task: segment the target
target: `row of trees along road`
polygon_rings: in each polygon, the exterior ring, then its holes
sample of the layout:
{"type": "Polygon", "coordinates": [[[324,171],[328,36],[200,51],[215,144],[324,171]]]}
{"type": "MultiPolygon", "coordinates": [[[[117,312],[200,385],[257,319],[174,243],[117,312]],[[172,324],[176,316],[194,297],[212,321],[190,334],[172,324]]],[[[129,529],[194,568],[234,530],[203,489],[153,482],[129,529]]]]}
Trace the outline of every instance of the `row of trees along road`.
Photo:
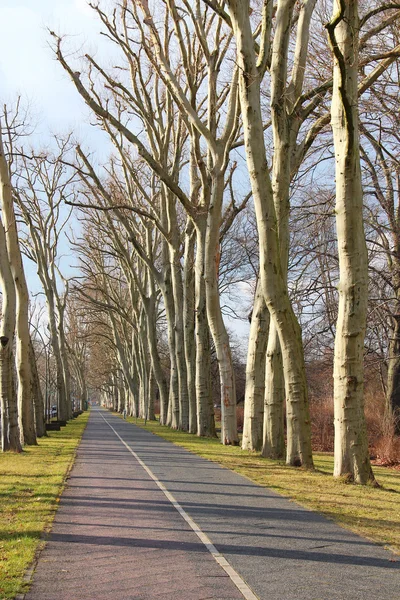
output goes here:
{"type": "MultiPolygon", "coordinates": [[[[311,429],[305,356],[334,353],[335,474],[359,483],[375,482],[370,464],[364,408],[364,356],[368,347],[379,360],[381,378],[386,394],[384,419],[394,429],[400,402],[399,378],[398,119],[397,113],[400,4],[395,2],[326,0],[236,0],[123,1],[105,9],[100,3],[93,6],[112,56],[108,62],[90,54],[72,55],[66,39],[52,31],[55,55],[85,103],[110,149],[108,160],[101,163],[71,136],[57,144],[55,155],[19,151],[12,198],[22,219],[20,242],[27,257],[36,263],[46,300],[60,405],[70,417],[70,375],[87,394],[89,363],[93,384],[117,410],[153,419],[158,398],[160,423],[203,436],[216,436],[212,385],[213,356],[218,363],[221,411],[221,442],[238,445],[235,359],[224,317],[227,293],[235,283],[252,280],[254,296],[247,358],[242,447],[296,466],[313,467],[311,429]],[[80,275],[69,282],[61,276],[57,257],[69,215],[65,206],[74,207],[74,233],[68,239],[79,259],[80,275]]],[[[2,262],[3,338],[23,337],[13,319],[13,294],[18,297],[18,287],[10,284],[14,267],[10,252],[2,262]]],[[[10,371],[2,357],[2,390],[11,384],[10,371]]],[[[10,434],[17,429],[16,415],[24,412],[7,410],[10,434]]],[[[2,188],[11,193],[5,159],[2,188]]],[[[2,219],[7,219],[7,193],[3,190],[2,219]]],[[[4,245],[11,233],[5,225],[4,245]]]]}

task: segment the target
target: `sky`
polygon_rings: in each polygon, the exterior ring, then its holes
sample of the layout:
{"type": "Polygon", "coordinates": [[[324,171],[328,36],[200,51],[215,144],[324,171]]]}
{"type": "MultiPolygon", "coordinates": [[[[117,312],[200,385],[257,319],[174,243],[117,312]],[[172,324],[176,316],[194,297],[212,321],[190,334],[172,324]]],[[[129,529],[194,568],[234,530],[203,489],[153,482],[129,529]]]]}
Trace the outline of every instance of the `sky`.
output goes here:
{"type": "MultiPolygon", "coordinates": [[[[17,97],[21,95],[23,107],[27,107],[30,124],[34,130],[31,141],[37,148],[49,146],[53,135],[66,133],[72,131],[81,144],[96,150],[96,154],[101,157],[104,146],[104,134],[90,124],[90,113],[63,70],[56,60],[51,46],[52,40],[48,30],[52,30],[61,35],[67,34],[71,46],[81,51],[88,49],[95,54],[101,52],[98,34],[101,26],[85,0],[0,0],[1,9],[2,31],[0,39],[0,102],[13,106],[17,97]]],[[[24,261],[30,290],[35,294],[39,292],[40,286],[35,267],[30,261],[24,261]]],[[[76,259],[70,253],[65,241],[60,253],[62,257],[61,262],[64,274],[69,275],[73,273],[72,265],[76,263],[76,259]]]]}
{"type": "MultiPolygon", "coordinates": [[[[101,27],[99,21],[85,0],[0,0],[0,10],[2,26],[2,33],[0,37],[0,97],[1,103],[13,104],[18,95],[22,96],[23,104],[28,106],[30,118],[35,127],[33,138],[35,146],[47,146],[53,134],[72,131],[83,146],[87,146],[96,152],[98,160],[106,156],[107,151],[103,133],[90,124],[90,112],[76,91],[69,78],[55,59],[51,46],[52,39],[49,33],[49,29],[60,35],[68,35],[69,46],[76,49],[77,55],[88,51],[98,57],[109,58],[110,44],[105,44],[99,34],[101,27]]],[[[29,287],[35,292],[39,291],[39,284],[35,272],[35,266],[26,264],[26,268],[29,287]]],[[[227,319],[228,326],[239,335],[247,337],[248,325],[235,320],[227,319]]],[[[72,257],[64,257],[63,270],[69,272],[71,264],[75,262],[72,257]]]]}
{"type": "Polygon", "coordinates": [[[68,78],[54,58],[48,28],[59,34],[68,34],[76,48],[88,45],[91,50],[97,49],[96,35],[99,30],[99,24],[84,0],[1,0],[2,34],[0,38],[0,68],[1,96],[11,103],[18,93],[29,103],[33,120],[38,122],[37,135],[45,136],[50,132],[74,128],[84,137],[93,137],[93,129],[83,117],[88,114],[83,102],[69,82],[68,78]]]}

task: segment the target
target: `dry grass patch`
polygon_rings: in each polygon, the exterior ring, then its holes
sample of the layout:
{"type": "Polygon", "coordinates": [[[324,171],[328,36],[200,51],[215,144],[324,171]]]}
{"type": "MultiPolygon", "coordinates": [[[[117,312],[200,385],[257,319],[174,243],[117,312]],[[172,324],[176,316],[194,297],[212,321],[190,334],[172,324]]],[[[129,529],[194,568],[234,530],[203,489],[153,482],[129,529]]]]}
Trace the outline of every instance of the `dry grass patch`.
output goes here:
{"type": "Polygon", "coordinates": [[[0,599],[2,600],[13,598],[23,587],[23,574],[33,560],[41,540],[42,533],[49,528],[53,519],[66,476],[75,456],[75,451],[84,431],[89,415],[87,411],[59,431],[49,432],[48,438],[39,439],[39,445],[34,447],[26,447],[22,454],[5,453],[0,455],[0,599]]]}
{"type": "MultiPolygon", "coordinates": [[[[312,472],[287,466],[282,462],[265,459],[258,454],[244,451],[237,447],[221,445],[218,440],[201,438],[187,433],[174,431],[153,422],[147,422],[146,427],[143,420],[138,419],[136,424],[173,443],[245,476],[257,484],[268,487],[308,508],[318,511],[339,524],[353,531],[390,548],[400,555],[400,472],[389,468],[375,467],[374,471],[381,488],[375,488],[368,486],[357,486],[333,479],[333,455],[320,453],[314,455],[316,471],[312,472]]],[[[128,421],[136,422],[135,418],[128,421]]]]}

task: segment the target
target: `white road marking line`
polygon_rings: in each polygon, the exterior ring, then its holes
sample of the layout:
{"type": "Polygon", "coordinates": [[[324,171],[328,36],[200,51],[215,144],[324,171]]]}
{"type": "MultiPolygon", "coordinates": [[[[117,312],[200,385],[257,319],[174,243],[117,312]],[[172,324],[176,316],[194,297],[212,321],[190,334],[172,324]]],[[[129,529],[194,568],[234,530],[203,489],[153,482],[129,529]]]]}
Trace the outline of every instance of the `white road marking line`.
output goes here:
{"type": "Polygon", "coordinates": [[[222,554],[221,555],[208,537],[188,514],[181,506],[174,497],[163,484],[130,446],[129,446],[100,412],[100,415],[122,443],[129,451],[148,474],[187,523],[196,534],[217,562],[227,574],[246,600],[259,600],[244,580],[229,563],[222,554]]]}

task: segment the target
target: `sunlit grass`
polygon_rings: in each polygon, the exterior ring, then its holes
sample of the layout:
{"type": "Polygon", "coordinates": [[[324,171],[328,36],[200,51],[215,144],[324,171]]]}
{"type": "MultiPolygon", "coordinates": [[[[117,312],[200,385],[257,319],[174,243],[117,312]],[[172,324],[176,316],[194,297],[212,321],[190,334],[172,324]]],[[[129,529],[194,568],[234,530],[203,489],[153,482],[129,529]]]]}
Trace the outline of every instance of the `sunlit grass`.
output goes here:
{"type": "Polygon", "coordinates": [[[59,431],[50,431],[48,437],[39,440],[39,445],[34,447],[26,447],[22,454],[5,453],[0,456],[0,600],[13,598],[23,587],[23,574],[33,559],[40,543],[42,533],[50,527],[68,470],[72,463],[77,446],[82,436],[89,415],[87,411],[59,431]]]}
{"type": "MultiPolygon", "coordinates": [[[[374,468],[375,476],[382,487],[357,486],[333,479],[333,455],[318,453],[314,455],[316,471],[312,472],[287,466],[282,462],[262,458],[259,454],[241,450],[239,447],[223,446],[218,440],[201,438],[187,433],[174,431],[155,422],[147,422],[146,427],[143,420],[137,419],[137,425],[207,459],[218,463],[247,477],[254,482],[272,489],[281,494],[291,498],[304,506],[322,513],[329,518],[353,531],[388,547],[400,555],[400,471],[379,467],[374,468]]],[[[128,419],[134,423],[136,419],[128,419]]]]}

